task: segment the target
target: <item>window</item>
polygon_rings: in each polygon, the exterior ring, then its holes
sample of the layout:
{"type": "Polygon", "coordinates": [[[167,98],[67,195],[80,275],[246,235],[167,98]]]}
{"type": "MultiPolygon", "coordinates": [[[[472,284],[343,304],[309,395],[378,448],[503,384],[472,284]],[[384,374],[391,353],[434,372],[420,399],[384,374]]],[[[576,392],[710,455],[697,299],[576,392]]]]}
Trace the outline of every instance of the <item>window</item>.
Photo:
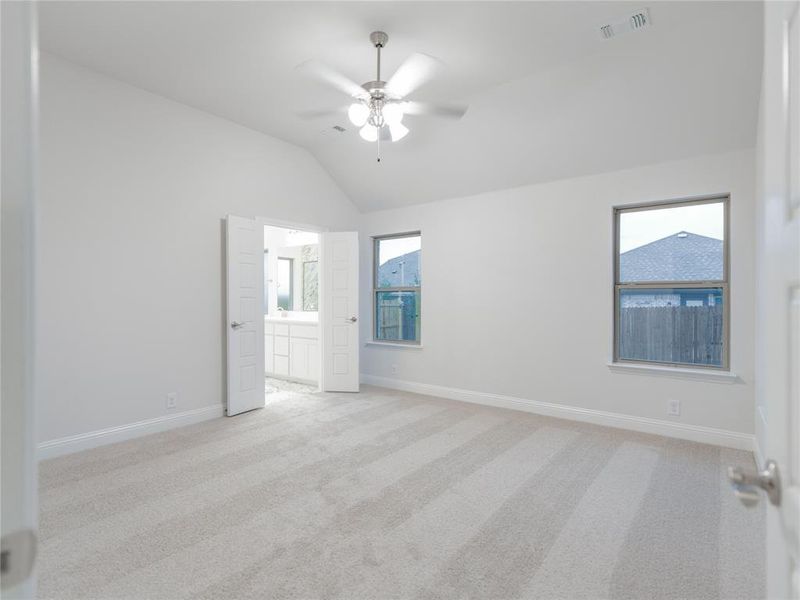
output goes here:
{"type": "Polygon", "coordinates": [[[305,261],[303,264],[303,311],[318,311],[318,261],[305,261]]]}
{"type": "Polygon", "coordinates": [[[302,266],[302,311],[318,311],[318,299],[319,301],[318,284],[318,244],[305,245],[301,248],[302,266]]]}
{"type": "Polygon", "coordinates": [[[374,340],[379,341],[414,344],[420,344],[421,259],[421,236],[419,232],[374,238],[374,340]]]}
{"type": "Polygon", "coordinates": [[[615,208],[615,330],[614,357],[616,362],[644,362],[678,366],[691,366],[728,369],[729,298],[728,293],[728,197],[615,208]]]}
{"type": "Polygon", "coordinates": [[[269,285],[270,281],[269,277],[268,256],[269,252],[266,248],[264,251],[264,261],[263,259],[264,267],[264,314],[267,315],[269,314],[269,285]]]}
{"type": "Polygon", "coordinates": [[[278,308],[289,311],[293,309],[293,258],[278,257],[277,264],[277,281],[277,290],[278,308]]]}

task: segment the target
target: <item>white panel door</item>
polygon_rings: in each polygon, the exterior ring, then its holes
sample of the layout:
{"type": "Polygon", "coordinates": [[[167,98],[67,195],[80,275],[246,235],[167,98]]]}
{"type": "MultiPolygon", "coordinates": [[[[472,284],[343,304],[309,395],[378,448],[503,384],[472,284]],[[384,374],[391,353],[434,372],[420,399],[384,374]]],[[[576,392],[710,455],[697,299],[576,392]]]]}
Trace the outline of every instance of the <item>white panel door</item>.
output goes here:
{"type": "Polygon", "coordinates": [[[2,495],[0,523],[3,571],[0,580],[2,598],[35,598],[35,576],[30,576],[35,556],[38,513],[34,383],[36,374],[34,359],[34,313],[31,309],[36,292],[32,269],[35,245],[34,228],[36,204],[35,186],[38,157],[35,128],[38,117],[36,53],[36,3],[0,2],[2,34],[1,69],[2,112],[1,116],[2,146],[1,158],[2,170],[1,194],[2,200],[2,266],[0,270],[2,299],[2,320],[1,386],[0,453],[2,457],[0,484],[2,495]]]}
{"type": "Polygon", "coordinates": [[[774,461],[780,477],[779,496],[774,494],[767,504],[767,597],[800,599],[800,372],[800,224],[800,2],[764,2],[764,62],[758,154],[759,246],[757,260],[758,283],[757,290],[757,329],[759,336],[757,351],[757,405],[759,461],[774,461]]]}
{"type": "Polygon", "coordinates": [[[227,415],[230,416],[265,406],[265,386],[264,329],[263,306],[264,302],[263,227],[253,219],[229,215],[227,221],[227,415]]]}
{"type": "Polygon", "coordinates": [[[320,294],[320,318],[322,353],[322,378],[321,387],[323,391],[359,392],[359,342],[358,303],[359,261],[358,234],[354,232],[337,232],[320,234],[320,257],[321,271],[320,294]]]}

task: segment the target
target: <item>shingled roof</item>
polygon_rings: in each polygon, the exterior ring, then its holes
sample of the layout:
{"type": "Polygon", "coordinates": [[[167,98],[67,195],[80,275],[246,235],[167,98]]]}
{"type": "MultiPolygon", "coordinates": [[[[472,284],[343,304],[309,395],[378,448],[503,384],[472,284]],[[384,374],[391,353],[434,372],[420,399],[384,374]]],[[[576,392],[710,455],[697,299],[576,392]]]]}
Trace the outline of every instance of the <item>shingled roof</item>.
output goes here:
{"type": "Polygon", "coordinates": [[[398,287],[419,285],[420,267],[420,250],[416,250],[411,252],[391,259],[379,266],[378,271],[379,280],[378,285],[381,287],[398,287]]]}
{"type": "Polygon", "coordinates": [[[620,254],[620,282],[644,281],[690,281],[720,280],[723,276],[723,241],[718,239],[682,231],[620,254]]]}

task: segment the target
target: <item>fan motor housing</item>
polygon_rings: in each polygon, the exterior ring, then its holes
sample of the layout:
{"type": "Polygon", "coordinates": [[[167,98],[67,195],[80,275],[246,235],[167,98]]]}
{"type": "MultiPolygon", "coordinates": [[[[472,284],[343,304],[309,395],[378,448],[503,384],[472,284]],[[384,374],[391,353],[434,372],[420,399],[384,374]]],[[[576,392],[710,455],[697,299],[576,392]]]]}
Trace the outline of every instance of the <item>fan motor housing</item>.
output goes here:
{"type": "Polygon", "coordinates": [[[367,91],[371,96],[381,96],[385,95],[385,90],[386,82],[377,80],[364,83],[361,87],[367,91]]]}

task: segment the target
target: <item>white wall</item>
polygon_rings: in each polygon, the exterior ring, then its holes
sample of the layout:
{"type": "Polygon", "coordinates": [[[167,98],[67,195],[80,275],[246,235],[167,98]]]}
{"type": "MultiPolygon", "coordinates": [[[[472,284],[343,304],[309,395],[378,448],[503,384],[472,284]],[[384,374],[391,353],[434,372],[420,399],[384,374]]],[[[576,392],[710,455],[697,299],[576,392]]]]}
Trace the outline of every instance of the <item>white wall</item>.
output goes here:
{"type": "Polygon", "coordinates": [[[39,440],[45,441],[164,416],[166,393],[178,392],[177,412],[218,405],[224,400],[223,311],[223,255],[222,220],[227,213],[274,218],[339,229],[354,229],[359,213],[307,151],[46,55],[42,63],[40,244],[37,268],[39,335],[39,440]]]}
{"type": "MultiPolygon", "coordinates": [[[[753,430],[754,238],[754,152],[743,151],[507,190],[362,215],[362,323],[371,323],[372,300],[368,288],[371,281],[372,251],[369,236],[416,230],[422,230],[422,350],[366,346],[362,352],[363,380],[402,385],[412,382],[508,396],[522,399],[751,434],[753,430]],[[615,372],[608,368],[612,347],[612,207],[621,204],[673,199],[723,192],[731,193],[731,369],[741,377],[741,383],[727,384],[615,372]],[[682,399],[682,416],[667,417],[667,399],[682,399]]],[[[363,342],[369,339],[371,327],[362,327],[363,342]]]]}

